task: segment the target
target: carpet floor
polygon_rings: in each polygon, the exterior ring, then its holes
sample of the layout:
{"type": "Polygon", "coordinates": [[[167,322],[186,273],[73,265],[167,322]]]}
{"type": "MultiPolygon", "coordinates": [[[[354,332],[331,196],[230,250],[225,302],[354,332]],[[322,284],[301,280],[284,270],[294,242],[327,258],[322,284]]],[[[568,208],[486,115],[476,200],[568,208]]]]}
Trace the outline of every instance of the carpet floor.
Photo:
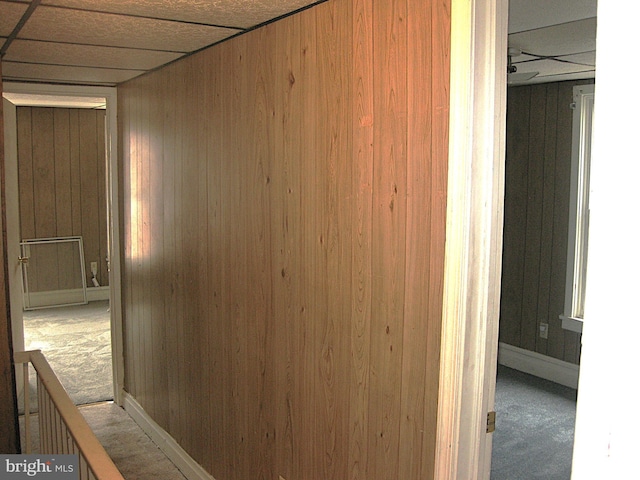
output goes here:
{"type": "MultiPolygon", "coordinates": [[[[110,321],[109,301],[97,301],[84,305],[50,308],[24,312],[24,333],[26,350],[41,350],[71,398],[76,405],[86,404],[109,400],[113,398],[110,321]]],[[[32,371],[30,375],[31,393],[31,405],[35,407],[36,397],[35,376],[32,371]]]]}
{"type": "Polygon", "coordinates": [[[493,440],[491,480],[570,480],[571,472],[577,391],[573,389],[499,365],[497,378],[495,407],[496,413],[496,429],[493,440]]]}

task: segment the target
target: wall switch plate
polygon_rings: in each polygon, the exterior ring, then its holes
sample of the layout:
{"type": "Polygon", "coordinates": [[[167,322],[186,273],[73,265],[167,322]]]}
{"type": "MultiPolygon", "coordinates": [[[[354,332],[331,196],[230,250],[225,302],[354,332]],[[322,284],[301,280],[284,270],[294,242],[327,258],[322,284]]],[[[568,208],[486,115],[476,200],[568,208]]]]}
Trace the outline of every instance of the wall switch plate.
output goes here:
{"type": "Polygon", "coordinates": [[[548,333],[549,327],[548,323],[543,323],[541,322],[539,327],[540,335],[541,338],[546,339],[548,338],[548,333]]]}

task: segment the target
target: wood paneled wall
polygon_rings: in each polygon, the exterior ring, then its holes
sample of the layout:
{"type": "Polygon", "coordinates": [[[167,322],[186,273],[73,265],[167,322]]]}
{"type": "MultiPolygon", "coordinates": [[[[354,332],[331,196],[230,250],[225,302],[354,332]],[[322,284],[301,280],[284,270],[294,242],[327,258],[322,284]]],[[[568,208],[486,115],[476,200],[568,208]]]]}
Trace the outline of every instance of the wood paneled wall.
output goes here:
{"type": "Polygon", "coordinates": [[[125,386],[147,412],[218,480],[237,479],[422,479],[433,478],[443,277],[448,137],[449,2],[345,0],[329,1],[226,42],[117,88],[123,181],[125,386]]]}
{"type": "MultiPolygon", "coordinates": [[[[90,262],[98,262],[98,282],[104,286],[108,285],[107,242],[105,127],[105,110],[28,107],[17,107],[20,226],[22,239],[75,236],[83,236],[87,284],[92,287],[90,262]]],[[[56,258],[48,262],[38,262],[38,268],[31,269],[29,281],[36,290],[45,290],[71,288],[67,281],[71,275],[64,272],[64,265],[73,266],[67,261],[60,261],[56,258]],[[58,282],[57,288],[50,288],[54,279],[58,282]],[[41,277],[36,276],[34,272],[40,272],[41,277]]],[[[71,252],[61,251],[59,257],[68,257],[71,252]]]]}
{"type": "Polygon", "coordinates": [[[20,452],[20,446],[17,407],[15,392],[15,379],[13,369],[13,356],[9,296],[6,241],[7,241],[6,228],[5,170],[4,125],[2,94],[2,64],[0,58],[0,233],[0,246],[2,253],[0,257],[0,452],[4,454],[15,454],[20,452]]]}
{"type": "Polygon", "coordinates": [[[528,350],[573,363],[579,363],[580,351],[580,334],[562,329],[559,315],[563,313],[565,293],[572,137],[573,89],[575,85],[594,82],[588,80],[513,87],[508,89],[505,185],[505,205],[503,267],[500,326],[500,341],[528,350]],[[542,321],[549,324],[548,340],[539,337],[539,325],[542,321]]]}

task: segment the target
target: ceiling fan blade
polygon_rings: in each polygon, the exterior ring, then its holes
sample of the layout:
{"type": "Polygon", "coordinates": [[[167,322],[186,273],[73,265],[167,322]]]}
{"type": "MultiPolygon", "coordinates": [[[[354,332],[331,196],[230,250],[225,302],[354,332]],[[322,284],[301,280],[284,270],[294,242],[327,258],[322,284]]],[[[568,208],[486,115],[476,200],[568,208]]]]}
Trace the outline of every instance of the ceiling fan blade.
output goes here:
{"type": "Polygon", "coordinates": [[[508,85],[526,82],[531,79],[538,75],[539,72],[524,72],[522,73],[511,73],[507,75],[507,83],[508,85]]]}

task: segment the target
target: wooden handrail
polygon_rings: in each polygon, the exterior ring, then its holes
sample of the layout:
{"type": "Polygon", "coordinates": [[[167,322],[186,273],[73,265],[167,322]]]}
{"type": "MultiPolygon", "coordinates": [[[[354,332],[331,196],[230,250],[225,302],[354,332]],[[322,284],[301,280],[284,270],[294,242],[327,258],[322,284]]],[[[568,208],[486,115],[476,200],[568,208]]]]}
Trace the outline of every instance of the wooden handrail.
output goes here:
{"type": "MultiPolygon", "coordinates": [[[[31,363],[39,376],[41,384],[45,387],[62,420],[79,451],[81,458],[83,458],[96,479],[113,480],[124,480],[121,474],[79,411],[58,379],[55,373],[40,350],[20,352],[14,352],[14,363],[19,364],[31,363]]],[[[24,412],[29,412],[26,407],[24,412]]]]}

